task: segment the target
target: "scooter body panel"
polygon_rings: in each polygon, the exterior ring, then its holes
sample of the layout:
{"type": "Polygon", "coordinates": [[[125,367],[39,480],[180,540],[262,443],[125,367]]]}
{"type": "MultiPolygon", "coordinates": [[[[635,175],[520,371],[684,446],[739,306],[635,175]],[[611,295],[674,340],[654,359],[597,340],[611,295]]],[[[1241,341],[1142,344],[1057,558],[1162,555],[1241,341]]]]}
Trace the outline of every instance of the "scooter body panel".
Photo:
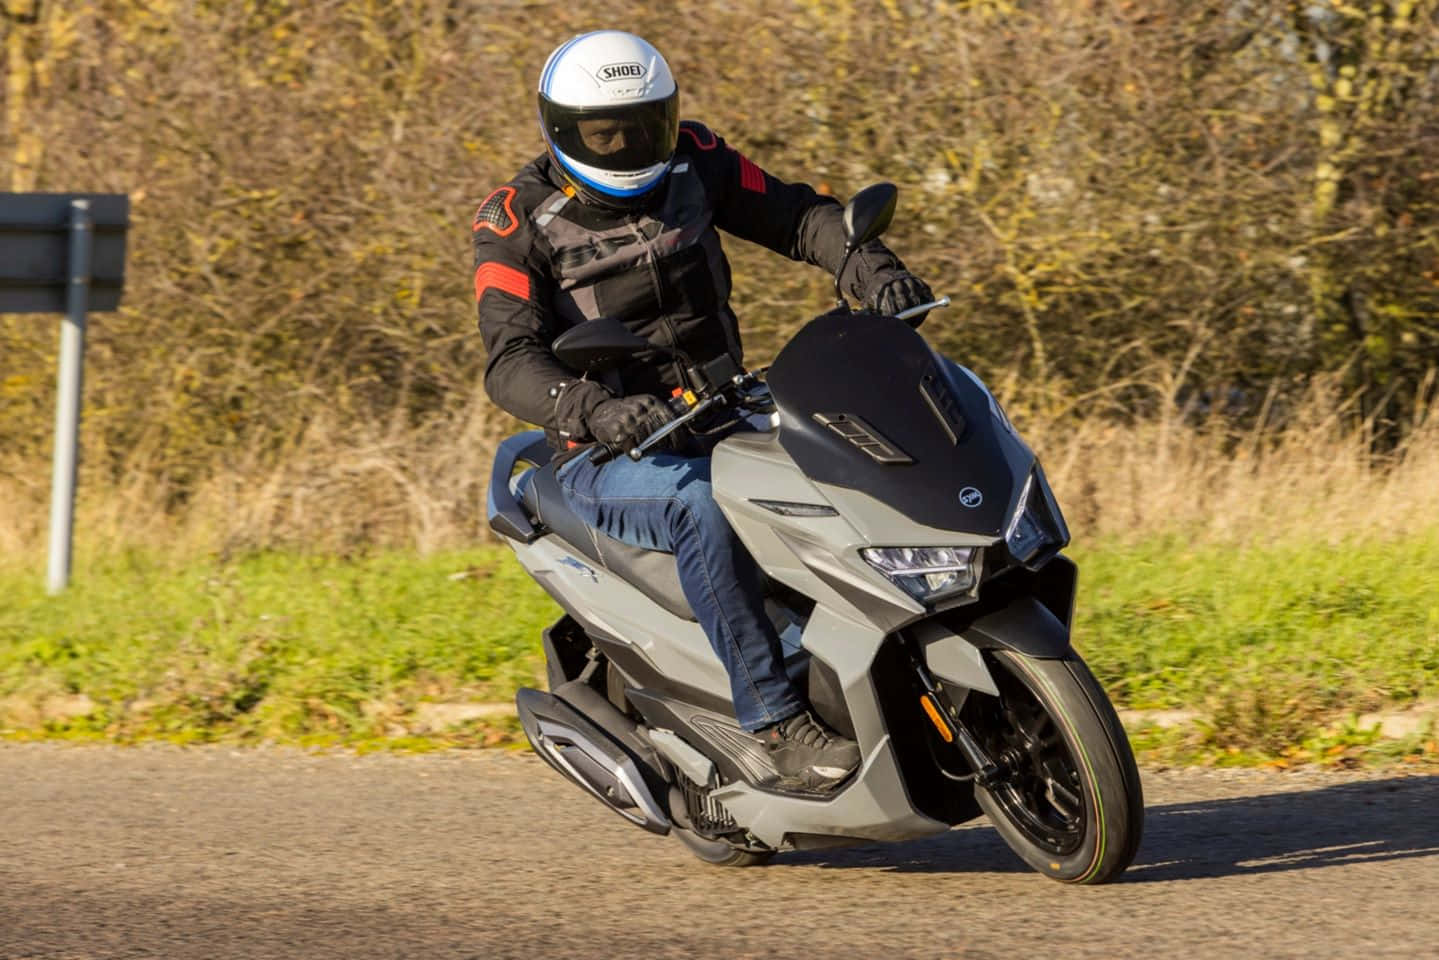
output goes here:
{"type": "MultiPolygon", "coordinates": [[[[998,565],[994,574],[1039,569],[1051,555],[1006,552],[1032,486],[1041,492],[1033,500],[1053,505],[1034,457],[977,377],[935,353],[910,328],[892,318],[817,319],[798,334],[771,368],[774,430],[731,434],[712,451],[712,494],[741,541],[767,575],[802,596],[800,651],[786,665],[820,672],[837,684],[845,717],[863,756],[860,770],[830,795],[781,791],[763,776],[766,758],[721,709],[729,703],[729,678],[697,622],[675,616],[627,582],[549,532],[527,540],[499,528],[529,572],[570,614],[624,679],[621,691],[642,728],[663,731],[678,785],[680,770],[709,770],[682,743],[712,763],[718,782],[688,785],[722,806],[740,830],[757,842],[778,850],[819,841],[904,840],[943,831],[979,812],[969,788],[924,767],[932,762],[925,740],[935,736],[912,685],[916,659],[962,698],[997,694],[981,648],[1026,646],[1027,652],[1056,656],[1067,648],[1067,624],[1053,610],[1062,606],[1065,581],[1056,579],[1045,602],[1017,600],[1018,610],[955,620],[949,615],[977,598],[979,589],[922,602],[866,561],[865,548],[973,548],[982,565],[992,554],[998,565]],[[834,369],[853,371],[859,385],[834,377],[834,369]],[[1041,632],[1033,641],[1015,635],[1034,625],[1041,632]]],[[[1055,505],[1053,551],[1068,539],[1055,505]]],[[[501,518],[525,536],[523,517],[501,518]]]]}
{"type": "Polygon", "coordinates": [[[632,648],[660,673],[726,701],[730,699],[729,677],[697,622],[676,617],[622,579],[592,561],[552,534],[526,545],[510,542],[522,566],[590,633],[632,648]]]}

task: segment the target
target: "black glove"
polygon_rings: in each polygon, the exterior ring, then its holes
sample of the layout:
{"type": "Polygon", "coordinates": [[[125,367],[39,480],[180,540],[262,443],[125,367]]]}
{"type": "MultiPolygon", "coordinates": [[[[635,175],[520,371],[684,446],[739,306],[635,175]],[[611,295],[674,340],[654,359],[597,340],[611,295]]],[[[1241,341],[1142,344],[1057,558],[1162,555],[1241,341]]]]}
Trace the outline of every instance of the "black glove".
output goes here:
{"type": "Polygon", "coordinates": [[[608,400],[598,405],[588,417],[587,424],[591,435],[616,453],[629,451],[654,432],[674,418],[667,405],[651,395],[636,395],[608,400]]]}
{"type": "MultiPolygon", "coordinates": [[[[890,274],[869,298],[871,308],[882,315],[893,316],[903,311],[936,300],[930,288],[925,282],[905,271],[890,274]]],[[[927,311],[906,320],[913,327],[918,327],[927,315],[927,311]]]]}
{"type": "Polygon", "coordinates": [[[562,440],[571,443],[587,435],[587,421],[596,409],[613,398],[613,393],[598,383],[586,380],[559,382],[550,388],[549,395],[554,401],[554,414],[555,428],[559,433],[562,440]]]}

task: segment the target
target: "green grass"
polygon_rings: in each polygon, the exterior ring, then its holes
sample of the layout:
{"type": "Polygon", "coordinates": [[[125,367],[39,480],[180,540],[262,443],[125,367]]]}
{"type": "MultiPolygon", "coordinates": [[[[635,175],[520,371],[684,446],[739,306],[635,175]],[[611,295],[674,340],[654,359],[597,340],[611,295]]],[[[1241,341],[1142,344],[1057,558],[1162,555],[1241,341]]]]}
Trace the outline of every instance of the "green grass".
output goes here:
{"type": "Polygon", "coordinates": [[[418,702],[506,700],[517,686],[543,675],[538,634],[558,613],[505,550],[486,548],[422,558],[390,551],[352,558],[266,553],[231,560],[178,563],[148,555],[128,554],[78,570],[68,593],[48,598],[35,571],[0,570],[0,704],[9,703],[0,725],[18,731],[131,738],[213,739],[223,737],[359,741],[399,736],[404,719],[418,702]],[[97,708],[85,718],[45,718],[65,696],[88,695],[97,708]]]}
{"type": "MultiPolygon", "coordinates": [[[[82,565],[66,595],[46,597],[40,570],[0,564],[0,734],[114,739],[258,740],[414,747],[513,740],[513,722],[479,720],[448,733],[413,736],[414,711],[423,702],[508,700],[517,685],[538,682],[543,673],[538,634],[559,612],[501,547],[420,557],[390,550],[345,558],[277,553],[195,561],[133,552],[82,565]]],[[[1386,543],[1237,549],[1154,540],[1138,546],[1088,545],[1071,552],[1082,568],[1074,642],[1120,707],[1195,710],[1201,721],[1180,731],[1140,731],[1135,742],[1152,757],[1183,760],[1275,760],[1434,752],[1432,742],[1382,745],[1352,721],[1362,711],[1439,693],[1439,531],[1386,543]]]]}
{"type": "Polygon", "coordinates": [[[1153,740],[1173,754],[1312,757],[1348,745],[1384,751],[1369,732],[1353,726],[1356,714],[1439,694],[1439,533],[1432,530],[1392,542],[1278,546],[1242,549],[1157,541],[1134,547],[1095,547],[1075,552],[1082,569],[1074,642],[1119,706],[1141,709],[1192,709],[1202,714],[1199,730],[1153,740]]]}

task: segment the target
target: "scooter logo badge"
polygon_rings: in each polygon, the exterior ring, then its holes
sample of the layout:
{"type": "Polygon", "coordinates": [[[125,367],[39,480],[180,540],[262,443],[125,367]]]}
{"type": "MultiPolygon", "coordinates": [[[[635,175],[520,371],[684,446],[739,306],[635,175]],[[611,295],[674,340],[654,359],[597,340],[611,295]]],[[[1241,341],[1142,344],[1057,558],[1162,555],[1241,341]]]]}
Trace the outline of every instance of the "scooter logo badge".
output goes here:
{"type": "Polygon", "coordinates": [[[585,564],[570,556],[564,556],[559,561],[560,564],[570,567],[578,572],[582,575],[586,576],[593,582],[597,583],[598,579],[594,570],[585,564]]]}
{"type": "Polygon", "coordinates": [[[959,498],[961,505],[967,508],[975,508],[981,505],[983,500],[982,493],[976,488],[972,486],[967,486],[960,491],[959,498]]]}

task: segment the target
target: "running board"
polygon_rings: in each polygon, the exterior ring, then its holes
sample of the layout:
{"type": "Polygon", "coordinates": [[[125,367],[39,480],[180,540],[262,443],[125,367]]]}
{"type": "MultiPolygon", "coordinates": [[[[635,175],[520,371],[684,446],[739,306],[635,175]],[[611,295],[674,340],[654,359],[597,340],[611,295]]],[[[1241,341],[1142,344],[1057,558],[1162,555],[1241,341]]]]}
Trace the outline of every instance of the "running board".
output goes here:
{"type": "Polygon", "coordinates": [[[568,703],[551,694],[529,688],[520,688],[516,696],[516,706],[525,733],[535,752],[561,774],[578,785],[628,821],[651,832],[662,835],[669,833],[670,821],[650,790],[634,758],[599,726],[568,703]]]}

